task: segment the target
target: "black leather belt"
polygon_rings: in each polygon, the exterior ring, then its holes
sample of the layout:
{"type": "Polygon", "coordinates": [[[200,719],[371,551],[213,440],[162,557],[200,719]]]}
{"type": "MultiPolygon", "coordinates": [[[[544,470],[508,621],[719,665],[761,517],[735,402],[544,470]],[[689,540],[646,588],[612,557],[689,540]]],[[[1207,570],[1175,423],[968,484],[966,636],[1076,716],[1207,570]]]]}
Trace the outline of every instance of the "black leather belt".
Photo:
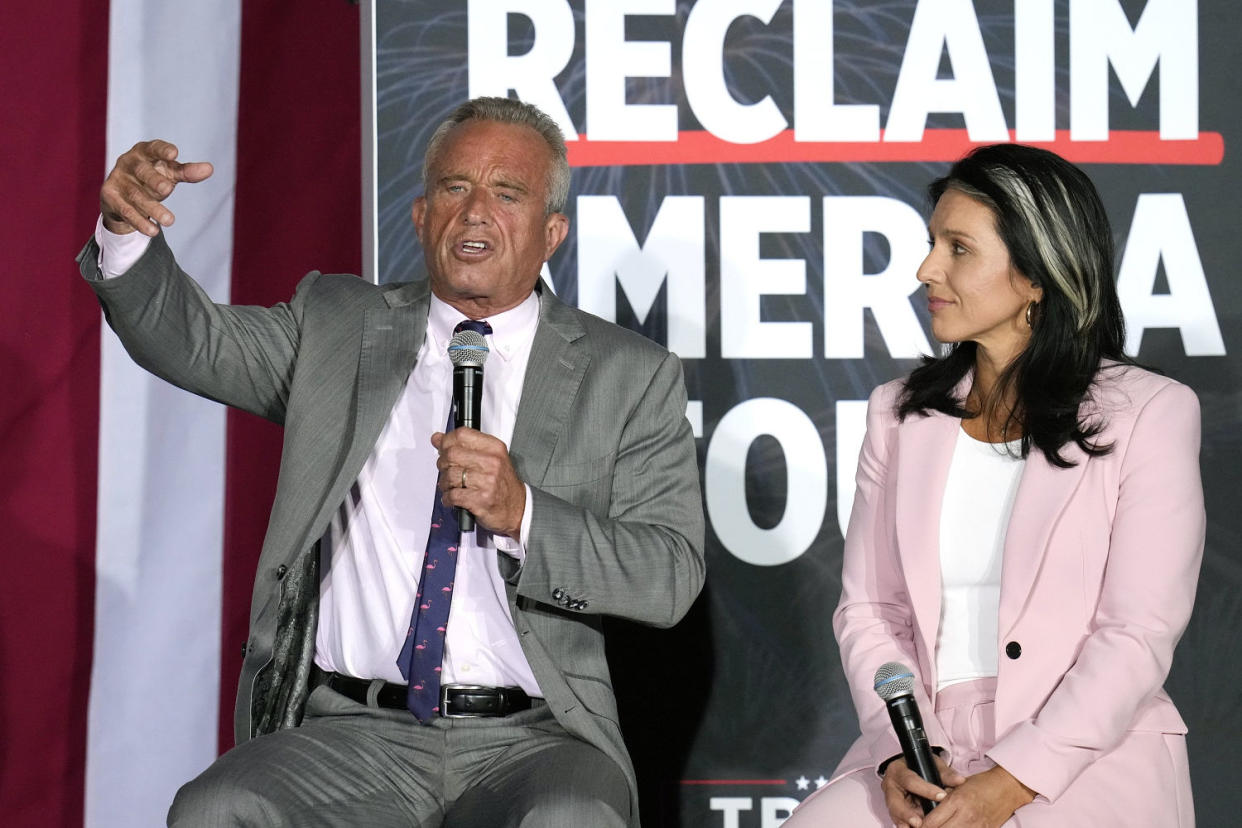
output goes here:
{"type": "MultiPolygon", "coordinates": [[[[472,717],[500,717],[532,708],[532,700],[520,687],[494,687],[458,684],[442,686],[440,696],[440,715],[451,718],[472,717]]],[[[327,673],[315,666],[312,676],[312,686],[324,685],[360,704],[367,704],[372,681],[335,673],[327,673]]],[[[384,681],[379,687],[375,702],[378,707],[407,710],[407,685],[384,681]]]]}

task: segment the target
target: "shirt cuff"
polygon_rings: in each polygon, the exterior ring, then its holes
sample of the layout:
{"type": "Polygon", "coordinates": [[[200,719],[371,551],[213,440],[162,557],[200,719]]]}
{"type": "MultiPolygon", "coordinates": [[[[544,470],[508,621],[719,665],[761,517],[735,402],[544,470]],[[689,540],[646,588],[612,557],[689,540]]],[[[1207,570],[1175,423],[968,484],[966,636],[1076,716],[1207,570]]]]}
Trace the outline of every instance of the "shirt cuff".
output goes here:
{"type": "Polygon", "coordinates": [[[503,535],[494,535],[493,540],[497,549],[522,564],[524,563],[526,555],[526,549],[522,539],[529,537],[531,527],[533,508],[533,498],[530,486],[524,483],[525,495],[525,503],[520,530],[520,538],[516,539],[503,535]]]}
{"type": "Polygon", "coordinates": [[[139,260],[146,251],[150,241],[149,237],[136,231],[125,234],[115,234],[105,228],[101,214],[97,220],[94,237],[100,250],[98,265],[103,278],[111,278],[124,274],[139,260]]]}

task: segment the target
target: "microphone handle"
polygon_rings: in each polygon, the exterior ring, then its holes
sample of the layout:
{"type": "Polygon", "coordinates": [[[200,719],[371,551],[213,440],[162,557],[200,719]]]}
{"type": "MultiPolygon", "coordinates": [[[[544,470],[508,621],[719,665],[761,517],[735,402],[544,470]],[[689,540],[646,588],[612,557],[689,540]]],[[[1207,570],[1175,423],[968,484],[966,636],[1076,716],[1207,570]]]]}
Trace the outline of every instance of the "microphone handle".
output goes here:
{"type": "MultiPolygon", "coordinates": [[[[458,366],[453,369],[455,411],[454,428],[465,428],[479,429],[483,383],[483,370],[481,366],[458,366]]],[[[458,507],[457,514],[461,532],[470,532],[475,530],[475,520],[473,515],[465,509],[458,507]]]]}
{"type": "MultiPolygon", "coordinates": [[[[923,725],[919,709],[912,695],[902,695],[886,701],[891,720],[898,737],[907,766],[914,771],[923,779],[939,787],[943,787],[923,725]]],[[[938,803],[919,796],[924,813],[929,813],[938,803]]]]}

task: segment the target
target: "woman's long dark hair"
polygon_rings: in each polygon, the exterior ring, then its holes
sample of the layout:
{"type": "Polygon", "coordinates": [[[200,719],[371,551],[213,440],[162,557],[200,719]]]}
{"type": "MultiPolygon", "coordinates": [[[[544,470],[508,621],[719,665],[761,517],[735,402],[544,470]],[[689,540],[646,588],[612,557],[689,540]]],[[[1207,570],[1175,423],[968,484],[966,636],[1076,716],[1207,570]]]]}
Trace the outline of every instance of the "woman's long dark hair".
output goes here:
{"type": "MultiPolygon", "coordinates": [[[[1034,314],[1030,343],[1000,375],[990,400],[1015,400],[1004,423],[1003,433],[1022,433],[1021,457],[1037,447],[1055,467],[1068,467],[1074,464],[1061,456],[1061,449],[1072,441],[1089,456],[1105,454],[1113,447],[1093,442],[1104,426],[1102,418],[1084,418],[1079,410],[1103,361],[1134,364],[1124,353],[1124,321],[1113,277],[1113,243],[1109,221],[1096,188],[1082,171],[1052,152],[1022,145],[1002,144],[979,147],[955,163],[947,175],[929,184],[928,193],[932,208],[947,190],[957,190],[989,206],[1014,266],[1044,292],[1034,314]]],[[[907,378],[897,411],[899,417],[938,411],[959,417],[973,416],[953,392],[975,365],[977,344],[968,341],[953,345],[944,357],[929,358],[907,378]]]]}

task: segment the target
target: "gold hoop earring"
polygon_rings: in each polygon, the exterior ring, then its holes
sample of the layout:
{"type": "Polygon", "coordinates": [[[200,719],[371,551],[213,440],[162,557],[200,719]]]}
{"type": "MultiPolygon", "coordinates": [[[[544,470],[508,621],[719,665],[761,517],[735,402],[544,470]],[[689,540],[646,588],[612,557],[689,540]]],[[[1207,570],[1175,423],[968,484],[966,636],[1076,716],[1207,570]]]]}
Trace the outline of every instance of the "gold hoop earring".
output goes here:
{"type": "Polygon", "coordinates": [[[1029,328],[1033,328],[1033,324],[1035,316],[1035,310],[1038,304],[1039,303],[1033,301],[1028,304],[1025,313],[1025,320],[1029,328]]]}

